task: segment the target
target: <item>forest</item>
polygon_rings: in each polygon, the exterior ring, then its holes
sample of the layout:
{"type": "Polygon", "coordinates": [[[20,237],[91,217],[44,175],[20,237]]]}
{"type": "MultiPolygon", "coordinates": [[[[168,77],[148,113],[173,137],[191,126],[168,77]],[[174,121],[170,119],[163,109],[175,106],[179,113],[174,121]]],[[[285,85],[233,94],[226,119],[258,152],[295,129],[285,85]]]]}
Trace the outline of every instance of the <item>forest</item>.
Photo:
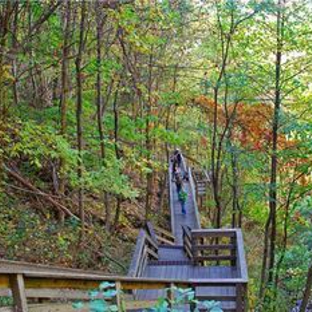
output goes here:
{"type": "MultiPolygon", "coordinates": [[[[170,226],[168,183],[168,166],[173,151],[179,147],[190,166],[205,168],[211,179],[199,208],[203,228],[242,228],[248,268],[248,311],[291,311],[301,301],[300,312],[308,311],[312,276],[312,4],[310,0],[1,0],[0,5],[0,258],[88,270],[95,269],[107,273],[126,274],[139,229],[149,221],[168,230],[170,226]]],[[[7,302],[0,297],[0,306],[7,302]]]]}

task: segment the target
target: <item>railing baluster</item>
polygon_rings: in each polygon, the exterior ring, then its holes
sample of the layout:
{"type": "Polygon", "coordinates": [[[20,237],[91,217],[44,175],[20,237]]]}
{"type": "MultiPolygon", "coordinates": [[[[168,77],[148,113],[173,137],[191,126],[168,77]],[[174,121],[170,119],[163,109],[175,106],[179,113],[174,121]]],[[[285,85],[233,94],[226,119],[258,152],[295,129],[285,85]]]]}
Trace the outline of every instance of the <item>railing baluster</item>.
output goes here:
{"type": "Polygon", "coordinates": [[[116,293],[116,304],[118,308],[118,311],[122,311],[122,296],[121,285],[120,281],[118,281],[115,283],[116,293]]]}

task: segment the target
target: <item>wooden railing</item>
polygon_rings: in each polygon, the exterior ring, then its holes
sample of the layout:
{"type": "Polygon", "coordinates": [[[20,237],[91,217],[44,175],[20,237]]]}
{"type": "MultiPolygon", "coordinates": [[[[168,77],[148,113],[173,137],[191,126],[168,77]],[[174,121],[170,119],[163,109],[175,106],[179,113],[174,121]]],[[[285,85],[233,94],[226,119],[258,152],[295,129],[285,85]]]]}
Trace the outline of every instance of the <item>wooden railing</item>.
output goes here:
{"type": "Polygon", "coordinates": [[[149,260],[158,260],[158,246],[154,239],[149,235],[142,229],[141,229],[138,236],[136,244],[135,249],[130,266],[128,273],[128,276],[135,277],[140,277],[143,273],[149,260]]]}
{"type": "Polygon", "coordinates": [[[200,220],[200,216],[197,203],[197,197],[196,192],[195,185],[191,168],[189,166],[188,170],[188,174],[191,191],[191,194],[193,202],[195,212],[196,222],[196,228],[200,229],[201,227],[200,220]]]}
{"type": "MultiPolygon", "coordinates": [[[[11,290],[14,301],[15,311],[20,312],[28,312],[27,300],[33,298],[58,299],[64,299],[64,292],[69,290],[74,291],[86,291],[97,288],[101,282],[105,281],[114,283],[117,291],[117,295],[115,301],[119,309],[121,309],[122,303],[126,301],[126,308],[131,308],[131,301],[127,293],[131,294],[136,290],[159,289],[168,289],[167,295],[168,301],[174,297],[174,293],[173,286],[184,288],[192,288],[196,291],[197,287],[235,287],[237,293],[239,298],[235,296],[236,303],[236,307],[235,311],[240,312],[246,311],[244,304],[243,299],[246,294],[246,281],[240,278],[236,279],[191,279],[187,280],[171,279],[160,279],[140,278],[113,276],[87,274],[81,275],[70,273],[54,273],[42,272],[38,273],[34,272],[20,271],[21,272],[0,273],[0,290],[11,290]],[[48,293],[53,293],[54,295],[50,297],[48,293]],[[42,290],[46,293],[42,296],[42,290]],[[58,297],[55,295],[58,290],[58,297]]],[[[136,308],[146,308],[147,301],[143,302],[135,301],[136,308]]],[[[218,297],[207,294],[204,298],[212,299],[220,301],[225,296],[218,297]]],[[[87,299],[82,296],[81,299],[87,299]]],[[[152,303],[148,302],[149,306],[152,303]]]]}
{"type": "Polygon", "coordinates": [[[216,262],[217,265],[225,263],[229,261],[232,266],[236,266],[242,278],[247,278],[247,265],[246,265],[242,233],[240,229],[206,229],[192,230],[186,227],[183,227],[183,238],[184,248],[189,258],[193,261],[195,265],[210,265],[210,262],[216,262]]]}
{"type": "Polygon", "coordinates": [[[187,256],[192,260],[194,265],[205,266],[210,266],[215,265],[225,267],[232,267],[231,271],[235,274],[235,278],[229,278],[229,281],[236,281],[233,286],[235,290],[232,294],[221,297],[217,297],[213,295],[205,295],[200,298],[202,300],[209,300],[232,301],[235,299],[236,303],[236,311],[247,311],[246,297],[248,277],[247,268],[245,257],[242,233],[240,229],[227,229],[191,230],[190,228],[183,226],[183,245],[187,256]]]}
{"type": "Polygon", "coordinates": [[[147,226],[147,231],[148,233],[154,240],[156,242],[160,245],[174,245],[175,243],[175,238],[172,233],[160,227],[151,224],[153,223],[149,222],[148,222],[146,228],[147,226]]]}
{"type": "Polygon", "coordinates": [[[170,162],[169,164],[168,174],[169,178],[169,184],[168,182],[169,187],[168,191],[169,195],[170,215],[171,225],[171,232],[174,233],[174,226],[175,222],[174,213],[174,196],[173,183],[171,183],[171,182],[173,178],[171,166],[170,162]]]}

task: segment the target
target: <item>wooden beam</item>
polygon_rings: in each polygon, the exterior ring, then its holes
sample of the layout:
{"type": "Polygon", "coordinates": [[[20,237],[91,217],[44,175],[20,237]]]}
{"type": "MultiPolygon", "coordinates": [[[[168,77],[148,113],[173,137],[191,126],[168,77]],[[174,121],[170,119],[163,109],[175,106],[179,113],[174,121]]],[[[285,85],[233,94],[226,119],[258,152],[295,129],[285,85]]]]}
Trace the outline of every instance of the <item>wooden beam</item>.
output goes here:
{"type": "Polygon", "coordinates": [[[10,278],[10,283],[12,291],[13,299],[15,308],[15,312],[28,312],[26,295],[25,290],[24,278],[22,274],[17,274],[15,275],[11,275],[10,278]]]}

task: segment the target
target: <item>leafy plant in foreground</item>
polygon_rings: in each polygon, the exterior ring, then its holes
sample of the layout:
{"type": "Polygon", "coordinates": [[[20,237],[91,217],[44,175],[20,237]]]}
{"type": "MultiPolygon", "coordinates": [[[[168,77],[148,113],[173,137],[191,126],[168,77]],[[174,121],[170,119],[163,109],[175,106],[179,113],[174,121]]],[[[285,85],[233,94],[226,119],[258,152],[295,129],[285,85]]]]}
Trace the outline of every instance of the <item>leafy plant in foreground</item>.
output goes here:
{"type": "MultiPolygon", "coordinates": [[[[143,311],[146,312],[175,312],[184,311],[186,305],[192,306],[194,312],[199,312],[199,308],[204,309],[210,312],[221,312],[223,311],[220,306],[220,302],[212,301],[204,301],[202,302],[195,299],[195,292],[190,288],[186,289],[175,287],[166,289],[166,293],[170,291],[174,292],[174,296],[172,300],[162,297],[158,298],[157,304],[154,306],[143,311]]],[[[124,305],[118,309],[118,307],[115,303],[118,292],[115,287],[115,283],[102,282],[97,290],[90,291],[89,293],[90,299],[88,303],[84,303],[80,301],[73,304],[74,309],[80,310],[87,308],[91,312],[105,312],[126,311],[124,305]]]]}

